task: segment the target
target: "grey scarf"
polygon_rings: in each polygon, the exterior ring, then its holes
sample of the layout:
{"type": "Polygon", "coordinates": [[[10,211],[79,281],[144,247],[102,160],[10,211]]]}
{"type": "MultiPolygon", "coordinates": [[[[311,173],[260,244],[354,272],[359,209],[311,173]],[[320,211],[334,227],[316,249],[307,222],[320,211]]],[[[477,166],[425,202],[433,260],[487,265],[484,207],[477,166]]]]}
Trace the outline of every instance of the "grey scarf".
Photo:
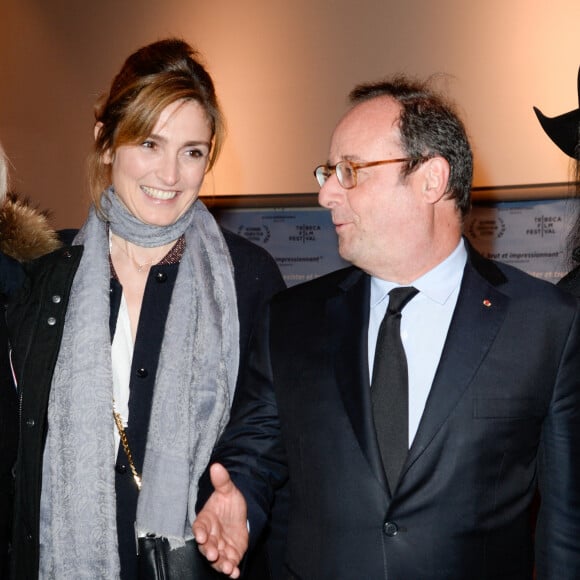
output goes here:
{"type": "MultiPolygon", "coordinates": [[[[197,481],[208,461],[213,445],[227,422],[238,368],[239,336],[235,289],[230,255],[218,225],[199,199],[171,233],[170,242],[185,232],[186,245],[172,297],[158,367],[137,514],[137,530],[167,537],[176,548],[192,536],[191,527],[197,494],[197,481]]],[[[88,219],[73,243],[84,245],[84,253],[73,283],[60,350],[52,382],[48,412],[48,432],[44,456],[40,533],[40,571],[42,578],[101,578],[109,580],[120,576],[117,541],[114,467],[116,451],[113,438],[111,349],[109,329],[109,270],[107,226],[92,208],[88,219]]],[[[167,230],[134,222],[110,190],[102,204],[112,229],[121,236],[142,244],[142,237],[155,238],[155,245],[162,245],[167,230]]]]}

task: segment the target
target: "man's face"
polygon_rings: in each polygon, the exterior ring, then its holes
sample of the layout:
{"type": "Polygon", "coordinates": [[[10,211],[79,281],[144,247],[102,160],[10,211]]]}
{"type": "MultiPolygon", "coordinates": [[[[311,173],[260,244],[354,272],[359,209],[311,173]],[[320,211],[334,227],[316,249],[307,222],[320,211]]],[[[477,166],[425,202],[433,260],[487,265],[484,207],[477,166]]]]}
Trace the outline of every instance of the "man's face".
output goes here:
{"type": "MultiPolygon", "coordinates": [[[[357,186],[347,190],[341,186],[334,173],[322,187],[319,194],[319,203],[330,210],[338,237],[339,252],[342,257],[372,275],[397,281],[399,271],[412,257],[425,234],[424,230],[427,226],[427,208],[421,199],[421,168],[406,177],[401,177],[402,163],[392,163],[357,170],[357,186]]],[[[328,162],[332,166],[341,161],[365,162],[408,157],[401,145],[397,121],[400,113],[400,105],[388,97],[379,97],[360,104],[349,111],[339,123],[332,137],[328,162]]]]}

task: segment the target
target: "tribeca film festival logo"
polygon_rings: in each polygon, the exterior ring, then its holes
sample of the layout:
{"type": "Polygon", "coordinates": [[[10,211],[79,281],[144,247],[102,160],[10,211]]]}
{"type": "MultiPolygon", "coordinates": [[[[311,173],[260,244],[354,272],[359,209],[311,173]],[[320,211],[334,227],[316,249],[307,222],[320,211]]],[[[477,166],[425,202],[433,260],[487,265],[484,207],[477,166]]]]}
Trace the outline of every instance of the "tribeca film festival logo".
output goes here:
{"type": "Polygon", "coordinates": [[[237,233],[238,234],[255,243],[262,244],[266,244],[270,240],[271,234],[270,229],[267,225],[253,226],[246,226],[242,224],[238,227],[237,233]]]}
{"type": "Polygon", "coordinates": [[[292,242],[297,242],[301,243],[314,242],[317,240],[316,235],[321,229],[321,225],[314,225],[303,224],[299,225],[295,225],[295,233],[288,236],[288,240],[292,242]]]}
{"type": "Polygon", "coordinates": [[[536,236],[543,237],[547,235],[552,235],[556,234],[556,224],[561,224],[562,220],[562,216],[548,216],[543,215],[534,217],[534,221],[532,226],[526,229],[525,233],[529,236],[536,236]]]}
{"type": "Polygon", "coordinates": [[[470,237],[474,239],[493,238],[501,238],[504,234],[506,230],[506,226],[504,220],[498,216],[494,218],[477,218],[473,219],[469,226],[469,231],[470,237]]]}

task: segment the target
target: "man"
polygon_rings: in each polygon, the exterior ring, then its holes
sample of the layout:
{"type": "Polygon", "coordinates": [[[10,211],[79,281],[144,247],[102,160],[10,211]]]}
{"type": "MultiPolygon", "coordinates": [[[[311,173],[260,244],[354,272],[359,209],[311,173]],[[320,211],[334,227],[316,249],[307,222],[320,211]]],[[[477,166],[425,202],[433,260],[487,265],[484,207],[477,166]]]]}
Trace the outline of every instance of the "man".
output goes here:
{"type": "Polygon", "coordinates": [[[462,222],[470,204],[472,156],[464,128],[450,105],[423,85],[398,77],[389,82],[360,86],[351,93],[352,105],[333,132],[328,163],[316,169],[322,205],[331,211],[338,236],[340,254],[354,266],[285,291],[273,299],[255,339],[250,366],[227,429],[212,458],[211,476],[214,490],[193,526],[201,550],[216,568],[237,579],[240,559],[265,526],[274,490],[289,477],[290,499],[285,578],[316,580],[464,580],[531,579],[535,562],[539,579],[580,579],[580,323],[577,299],[514,268],[484,259],[462,238],[462,222]],[[401,315],[389,312],[384,321],[399,319],[406,363],[395,357],[396,345],[383,349],[380,328],[392,288],[414,287],[401,315]],[[408,395],[388,404],[382,379],[393,367],[402,368],[408,395]],[[532,516],[537,483],[542,497],[533,547],[532,516]],[[403,433],[405,447],[402,462],[396,458],[403,433]],[[391,406],[404,410],[391,416],[391,406]]]}

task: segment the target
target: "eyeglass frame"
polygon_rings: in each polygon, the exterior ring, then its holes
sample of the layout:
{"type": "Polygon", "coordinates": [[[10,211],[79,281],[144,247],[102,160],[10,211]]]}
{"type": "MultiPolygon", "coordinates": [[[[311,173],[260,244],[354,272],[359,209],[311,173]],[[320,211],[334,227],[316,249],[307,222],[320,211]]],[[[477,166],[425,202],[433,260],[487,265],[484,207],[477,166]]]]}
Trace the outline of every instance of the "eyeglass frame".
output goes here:
{"type": "Polygon", "coordinates": [[[323,164],[316,167],[313,173],[320,187],[322,187],[331,176],[333,171],[336,175],[340,185],[345,189],[352,189],[358,185],[357,173],[358,169],[376,166],[384,164],[407,162],[420,162],[425,161],[431,157],[427,156],[420,156],[422,157],[399,158],[358,163],[348,160],[343,160],[334,165],[323,164]],[[343,184],[338,172],[336,170],[339,165],[345,165],[345,164],[349,165],[353,171],[353,186],[347,187],[343,184]],[[329,173],[322,184],[317,173],[322,170],[326,170],[329,173]]]}

